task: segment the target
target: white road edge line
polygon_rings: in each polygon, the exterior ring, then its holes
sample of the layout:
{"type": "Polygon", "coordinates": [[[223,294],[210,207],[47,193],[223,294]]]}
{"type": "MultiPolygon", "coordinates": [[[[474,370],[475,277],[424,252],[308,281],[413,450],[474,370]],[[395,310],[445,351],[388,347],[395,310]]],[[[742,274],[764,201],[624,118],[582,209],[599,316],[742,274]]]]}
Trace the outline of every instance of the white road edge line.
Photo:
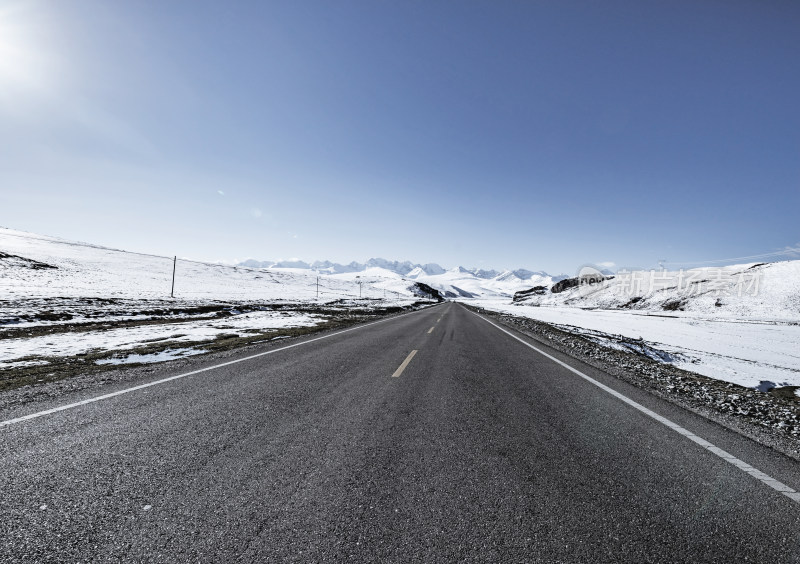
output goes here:
{"type": "Polygon", "coordinates": [[[349,332],[365,328],[377,324],[386,322],[427,309],[425,308],[397,316],[346,329],[290,345],[227,362],[143,384],[99,396],[41,411],[18,417],[0,422],[0,427],[3,427],[26,421],[100,401],[183,378],[227,366],[243,362],[303,345],[349,332]]]}
{"type": "Polygon", "coordinates": [[[393,378],[399,377],[403,372],[418,351],[413,349],[411,352],[392,375],[393,378]]]}
{"type": "Polygon", "coordinates": [[[800,493],[790,487],[762,472],[679,425],[647,408],[635,401],[590,377],[517,336],[480,315],[470,310],[476,316],[542,355],[572,372],[594,385],[641,412],[666,426],[685,437],[765,484],[796,502],[800,504],[800,493]]]}

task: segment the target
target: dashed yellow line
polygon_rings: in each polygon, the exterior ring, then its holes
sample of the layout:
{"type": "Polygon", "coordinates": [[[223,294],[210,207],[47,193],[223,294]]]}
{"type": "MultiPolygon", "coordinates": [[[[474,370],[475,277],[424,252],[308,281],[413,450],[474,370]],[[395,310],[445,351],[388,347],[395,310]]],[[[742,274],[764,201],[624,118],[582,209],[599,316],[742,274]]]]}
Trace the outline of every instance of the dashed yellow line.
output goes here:
{"type": "Polygon", "coordinates": [[[403,372],[418,351],[416,350],[412,350],[408,356],[392,375],[392,377],[399,377],[403,372]]]}
{"type": "Polygon", "coordinates": [[[432,333],[435,327],[436,326],[432,327],[431,327],[427,333],[429,334],[432,333]]]}

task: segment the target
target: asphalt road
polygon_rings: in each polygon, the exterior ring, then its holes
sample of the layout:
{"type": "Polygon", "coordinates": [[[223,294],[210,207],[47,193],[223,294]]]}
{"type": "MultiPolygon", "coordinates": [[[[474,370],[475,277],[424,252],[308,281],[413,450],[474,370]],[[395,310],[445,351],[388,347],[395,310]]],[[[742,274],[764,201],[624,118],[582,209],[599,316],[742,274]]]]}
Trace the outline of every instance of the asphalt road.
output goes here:
{"type": "MultiPolygon", "coordinates": [[[[518,341],[458,304],[447,304],[60,412],[1,427],[0,562],[379,562],[800,562],[800,504],[518,341]]],[[[800,464],[710,422],[552,351],[547,352],[795,489],[800,491],[800,464]]],[[[0,415],[5,420],[76,400],[66,397],[0,415]]],[[[180,373],[165,366],[152,375],[151,381],[180,373]]]]}

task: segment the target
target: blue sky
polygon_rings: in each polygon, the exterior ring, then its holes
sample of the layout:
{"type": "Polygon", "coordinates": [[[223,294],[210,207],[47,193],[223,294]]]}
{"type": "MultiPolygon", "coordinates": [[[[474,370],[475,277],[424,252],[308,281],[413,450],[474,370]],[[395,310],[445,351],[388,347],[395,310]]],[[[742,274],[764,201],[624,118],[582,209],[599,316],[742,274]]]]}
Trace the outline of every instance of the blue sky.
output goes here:
{"type": "Polygon", "coordinates": [[[212,260],[300,258],[346,261],[375,257],[456,265],[572,272],[585,262],[649,267],[661,260],[684,263],[776,253],[800,243],[800,3],[760,1],[624,2],[404,2],[0,1],[0,225],[133,250],[212,260]]]}

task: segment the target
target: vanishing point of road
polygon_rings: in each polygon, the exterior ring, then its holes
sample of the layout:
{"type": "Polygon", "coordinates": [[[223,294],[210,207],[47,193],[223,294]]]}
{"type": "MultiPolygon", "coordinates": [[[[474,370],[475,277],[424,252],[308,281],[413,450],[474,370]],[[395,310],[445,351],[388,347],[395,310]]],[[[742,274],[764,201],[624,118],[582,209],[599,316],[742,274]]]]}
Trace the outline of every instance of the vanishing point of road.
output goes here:
{"type": "Polygon", "coordinates": [[[225,360],[194,359],[190,368],[163,366],[136,385],[109,384],[102,389],[30,404],[1,412],[0,507],[0,562],[588,562],[800,562],[800,463],[488,320],[453,302],[367,325],[280,345],[237,353],[225,360]]]}

